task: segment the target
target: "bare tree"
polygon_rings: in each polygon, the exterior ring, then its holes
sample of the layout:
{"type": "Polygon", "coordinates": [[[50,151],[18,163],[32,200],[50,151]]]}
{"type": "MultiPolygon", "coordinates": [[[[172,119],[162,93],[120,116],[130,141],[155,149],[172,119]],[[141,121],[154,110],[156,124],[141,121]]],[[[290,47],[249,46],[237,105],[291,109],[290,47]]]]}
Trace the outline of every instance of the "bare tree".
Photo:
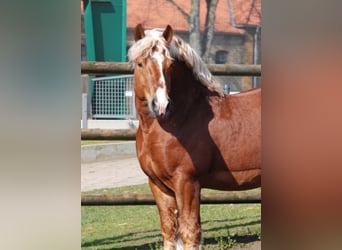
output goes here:
{"type": "Polygon", "coordinates": [[[208,62],[213,38],[214,37],[215,19],[215,14],[218,0],[206,0],[207,10],[206,18],[205,23],[205,29],[201,39],[200,24],[200,0],[191,0],[191,6],[190,13],[185,12],[174,0],[166,0],[173,4],[181,13],[187,21],[189,26],[189,43],[195,50],[201,56],[205,62],[208,62]]]}
{"type": "Polygon", "coordinates": [[[200,38],[201,38],[200,33],[200,0],[191,0],[191,7],[190,14],[188,22],[189,26],[189,42],[191,46],[195,49],[195,51],[201,55],[202,49],[201,51],[201,47],[200,38]]]}
{"type": "Polygon", "coordinates": [[[208,63],[210,55],[210,50],[214,36],[215,29],[215,14],[218,2],[218,0],[206,0],[207,8],[207,13],[205,22],[205,26],[204,35],[202,41],[202,53],[201,55],[204,61],[208,63]]]}

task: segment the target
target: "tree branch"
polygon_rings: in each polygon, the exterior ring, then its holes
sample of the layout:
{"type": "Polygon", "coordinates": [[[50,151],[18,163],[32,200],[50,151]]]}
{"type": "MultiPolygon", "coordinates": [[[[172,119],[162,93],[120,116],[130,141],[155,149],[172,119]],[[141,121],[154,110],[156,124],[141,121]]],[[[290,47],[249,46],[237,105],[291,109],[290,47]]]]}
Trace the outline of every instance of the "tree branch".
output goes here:
{"type": "Polygon", "coordinates": [[[190,15],[183,10],[174,0],[168,0],[166,1],[172,4],[172,5],[176,7],[179,12],[180,10],[180,12],[189,24],[190,15]]]}
{"type": "Polygon", "coordinates": [[[207,13],[205,21],[205,26],[204,35],[202,41],[202,59],[207,63],[209,62],[210,54],[210,50],[214,36],[215,28],[215,15],[218,2],[218,0],[206,0],[207,8],[207,13]]]}

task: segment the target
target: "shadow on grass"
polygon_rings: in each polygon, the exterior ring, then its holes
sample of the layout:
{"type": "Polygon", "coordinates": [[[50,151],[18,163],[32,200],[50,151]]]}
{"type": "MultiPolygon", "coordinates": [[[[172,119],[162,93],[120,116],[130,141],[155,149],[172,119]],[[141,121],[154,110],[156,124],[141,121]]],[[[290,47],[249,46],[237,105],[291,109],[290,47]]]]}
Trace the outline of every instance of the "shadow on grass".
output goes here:
{"type": "MultiPolygon", "coordinates": [[[[229,237],[233,240],[235,240],[236,244],[247,244],[252,242],[259,241],[260,240],[258,235],[256,234],[250,234],[248,235],[239,235],[231,236],[229,237]]],[[[214,237],[203,238],[203,244],[205,245],[214,244],[218,244],[217,239],[218,238],[214,237]]]]}
{"type": "MultiPolygon", "coordinates": [[[[124,250],[152,250],[160,248],[162,246],[162,242],[155,241],[158,236],[161,240],[161,232],[158,230],[149,230],[151,231],[138,232],[117,236],[100,239],[95,239],[95,240],[82,243],[82,248],[100,249],[113,250],[117,249],[124,250]],[[111,247],[114,245],[117,245],[123,243],[130,246],[111,247]],[[138,241],[144,241],[144,243],[139,244],[138,241]],[[147,241],[151,241],[147,243],[147,241]]],[[[239,223],[241,218],[237,219],[227,220],[203,221],[202,226],[208,223],[214,223],[219,226],[209,228],[204,230],[205,234],[204,233],[203,244],[208,245],[217,244],[217,236],[204,237],[207,232],[217,232],[226,229],[231,230],[229,229],[240,227],[246,227],[261,224],[260,216],[256,216],[255,220],[250,221],[246,223],[239,223]],[[227,225],[228,222],[231,225],[227,225]]],[[[252,233],[247,233],[244,235],[234,235],[229,237],[233,240],[238,244],[245,244],[260,240],[259,239],[259,235],[252,233]]],[[[227,237],[227,235],[223,233],[222,237],[227,237]]]]}
{"type": "Polygon", "coordinates": [[[162,246],[162,242],[160,242],[146,243],[141,245],[137,244],[135,245],[134,246],[134,241],[132,241],[133,244],[131,246],[123,247],[119,247],[105,248],[97,247],[94,249],[101,250],[152,250],[161,248],[156,247],[158,244],[158,246],[162,246]]]}
{"type": "MultiPolygon", "coordinates": [[[[228,220],[224,220],[204,221],[202,225],[209,223],[213,223],[217,226],[212,227],[212,226],[204,230],[204,235],[203,242],[204,246],[207,245],[212,245],[219,244],[218,239],[221,238],[228,240],[228,238],[233,241],[238,245],[251,243],[260,240],[260,235],[254,231],[249,231],[249,226],[260,225],[261,223],[260,216],[253,216],[255,220],[251,220],[245,223],[241,223],[241,218],[234,219],[228,220]],[[238,228],[242,228],[245,227],[247,232],[246,233],[230,235],[231,229],[238,228]],[[221,232],[219,235],[206,237],[204,236],[210,232],[210,233],[221,232]]],[[[248,218],[251,219],[250,215],[248,218]]]]}
{"type": "MultiPolygon", "coordinates": [[[[89,244],[83,244],[82,247],[96,247],[96,249],[101,250],[101,249],[112,250],[151,250],[158,249],[162,246],[162,242],[154,242],[142,244],[136,244],[135,240],[130,241],[133,243],[129,246],[123,247],[105,247],[104,245],[110,244],[114,242],[108,242],[108,240],[110,241],[114,238],[110,238],[108,239],[103,239],[104,241],[100,240],[96,240],[92,242],[89,242],[89,244]],[[102,246],[103,248],[100,247],[102,246]]],[[[246,244],[261,240],[257,234],[250,234],[248,235],[241,235],[231,236],[229,237],[237,243],[235,244],[246,244]]],[[[205,246],[206,245],[213,245],[218,244],[217,238],[215,237],[210,237],[206,238],[206,236],[203,240],[202,244],[205,246]]]]}
{"type": "Polygon", "coordinates": [[[212,220],[214,219],[202,220],[201,222],[202,226],[208,223],[225,223],[230,222],[228,223],[235,222],[237,227],[242,225],[242,226],[244,225],[240,223],[242,219],[243,220],[246,219],[250,220],[254,218],[256,219],[260,219],[258,220],[261,221],[260,218],[262,216],[258,215],[253,215],[255,216],[248,216],[236,218],[228,219],[220,219],[212,220]]]}
{"type": "Polygon", "coordinates": [[[137,244],[137,241],[144,240],[145,242],[149,239],[157,238],[156,237],[160,236],[161,239],[161,234],[159,230],[151,230],[153,231],[136,232],[118,236],[110,237],[99,239],[95,239],[95,240],[82,243],[81,247],[84,248],[91,247],[89,248],[104,249],[115,249],[128,250],[143,249],[141,250],[148,249],[146,250],[154,249],[153,247],[158,243],[152,241],[148,243],[144,243],[140,245],[137,244]],[[125,243],[125,245],[131,245],[128,247],[116,247],[110,248],[111,245],[115,244],[119,244],[121,243],[125,243]]]}
{"type": "MultiPolygon", "coordinates": [[[[259,216],[258,219],[250,221],[246,223],[231,224],[232,220],[226,220],[214,221],[210,221],[210,223],[215,223],[220,224],[223,226],[211,227],[210,228],[205,230],[207,232],[213,231],[217,231],[228,228],[228,229],[232,229],[235,228],[251,226],[261,224],[261,220],[259,216]],[[225,223],[224,225],[221,223],[225,223]],[[229,223],[229,225],[226,224],[229,223]]],[[[203,225],[207,224],[205,223],[207,222],[203,222],[202,227],[203,229],[203,225]]]]}

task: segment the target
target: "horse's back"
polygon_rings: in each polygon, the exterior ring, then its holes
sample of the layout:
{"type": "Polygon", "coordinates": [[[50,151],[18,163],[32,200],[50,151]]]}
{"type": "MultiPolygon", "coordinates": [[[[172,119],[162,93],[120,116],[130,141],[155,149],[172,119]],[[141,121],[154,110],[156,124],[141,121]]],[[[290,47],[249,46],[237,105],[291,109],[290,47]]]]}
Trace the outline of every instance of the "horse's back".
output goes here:
{"type": "Polygon", "coordinates": [[[256,109],[260,109],[261,107],[261,88],[254,88],[236,94],[228,95],[228,97],[233,99],[234,100],[238,100],[241,102],[245,103],[245,105],[251,105],[251,107],[249,108],[256,109]]]}
{"type": "Polygon", "coordinates": [[[251,122],[258,127],[260,127],[261,121],[261,88],[251,89],[237,94],[229,95],[225,96],[225,105],[220,107],[223,111],[223,112],[230,116],[229,119],[232,120],[236,119],[240,122],[251,122]]]}

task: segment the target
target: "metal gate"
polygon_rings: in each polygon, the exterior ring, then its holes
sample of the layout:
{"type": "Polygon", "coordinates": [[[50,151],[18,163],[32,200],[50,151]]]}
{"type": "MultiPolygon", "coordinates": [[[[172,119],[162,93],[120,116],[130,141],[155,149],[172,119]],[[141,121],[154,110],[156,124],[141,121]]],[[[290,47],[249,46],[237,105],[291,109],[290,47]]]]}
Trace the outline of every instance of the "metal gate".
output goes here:
{"type": "Polygon", "coordinates": [[[136,112],[134,102],[133,75],[126,75],[122,76],[118,76],[104,77],[95,78],[91,79],[91,85],[92,93],[91,97],[92,117],[95,118],[106,119],[110,118],[115,119],[129,119],[136,118],[136,112]]]}

